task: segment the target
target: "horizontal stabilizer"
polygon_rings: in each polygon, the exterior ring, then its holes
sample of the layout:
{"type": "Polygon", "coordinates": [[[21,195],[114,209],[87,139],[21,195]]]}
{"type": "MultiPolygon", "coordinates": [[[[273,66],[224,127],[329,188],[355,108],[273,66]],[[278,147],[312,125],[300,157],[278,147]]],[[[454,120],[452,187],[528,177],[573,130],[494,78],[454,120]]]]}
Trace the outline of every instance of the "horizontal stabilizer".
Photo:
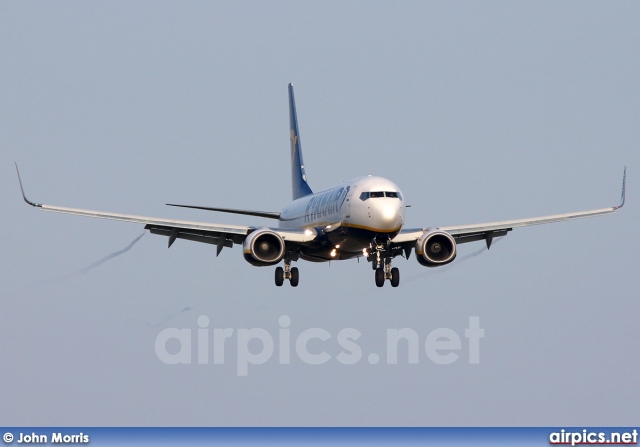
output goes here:
{"type": "Polygon", "coordinates": [[[198,209],[212,211],[222,212],[236,214],[247,215],[261,217],[273,219],[280,219],[280,213],[276,212],[269,212],[248,210],[244,210],[212,207],[196,206],[175,204],[166,204],[169,206],[198,209]]]}

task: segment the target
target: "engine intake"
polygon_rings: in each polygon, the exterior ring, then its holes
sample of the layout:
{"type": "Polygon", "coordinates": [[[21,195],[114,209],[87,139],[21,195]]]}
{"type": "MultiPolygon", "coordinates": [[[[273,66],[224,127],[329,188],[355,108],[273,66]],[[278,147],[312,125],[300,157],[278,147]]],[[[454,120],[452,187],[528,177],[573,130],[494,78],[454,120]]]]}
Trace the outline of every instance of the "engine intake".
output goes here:
{"type": "Polygon", "coordinates": [[[451,235],[443,231],[435,230],[427,230],[416,242],[416,258],[421,265],[429,267],[435,267],[444,265],[452,262],[455,258],[457,253],[455,240],[451,235]]]}
{"type": "Polygon", "coordinates": [[[285,243],[282,237],[272,230],[264,229],[257,230],[248,235],[244,242],[243,247],[244,256],[245,260],[255,266],[265,266],[274,265],[280,262],[285,253],[285,243]]]}

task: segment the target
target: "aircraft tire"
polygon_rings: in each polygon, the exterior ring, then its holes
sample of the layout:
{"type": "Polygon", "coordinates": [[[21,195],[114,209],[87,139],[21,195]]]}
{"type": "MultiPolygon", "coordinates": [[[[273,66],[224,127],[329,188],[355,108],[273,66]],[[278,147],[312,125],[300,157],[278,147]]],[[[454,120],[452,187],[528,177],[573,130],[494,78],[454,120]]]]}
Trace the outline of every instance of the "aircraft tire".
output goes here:
{"type": "Polygon", "coordinates": [[[284,271],[282,267],[277,267],[275,270],[275,285],[279,287],[283,285],[284,279],[284,271]]]}
{"type": "Polygon", "coordinates": [[[297,287],[299,283],[299,271],[297,267],[293,267],[290,272],[291,274],[290,285],[293,287],[297,287]]]}
{"type": "Polygon", "coordinates": [[[383,269],[382,268],[378,268],[375,272],[375,282],[377,287],[383,287],[385,280],[385,273],[383,269]]]}
{"type": "Polygon", "coordinates": [[[400,282],[400,273],[398,268],[392,268],[391,271],[391,280],[390,280],[392,287],[398,287],[400,282]]]}

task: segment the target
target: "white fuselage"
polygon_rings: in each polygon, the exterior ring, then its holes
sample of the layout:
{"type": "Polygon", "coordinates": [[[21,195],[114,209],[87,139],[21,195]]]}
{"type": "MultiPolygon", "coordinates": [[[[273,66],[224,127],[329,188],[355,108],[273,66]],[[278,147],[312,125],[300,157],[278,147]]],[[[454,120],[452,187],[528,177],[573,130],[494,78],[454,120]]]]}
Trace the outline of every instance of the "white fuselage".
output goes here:
{"type": "Polygon", "coordinates": [[[354,179],[343,183],[336,187],[297,199],[282,210],[278,226],[283,229],[305,229],[318,232],[322,235],[322,243],[310,247],[302,252],[310,260],[346,259],[362,254],[363,249],[368,249],[373,238],[380,235],[392,238],[399,232],[404,224],[404,198],[399,188],[392,182],[382,177],[368,176],[354,179]]]}

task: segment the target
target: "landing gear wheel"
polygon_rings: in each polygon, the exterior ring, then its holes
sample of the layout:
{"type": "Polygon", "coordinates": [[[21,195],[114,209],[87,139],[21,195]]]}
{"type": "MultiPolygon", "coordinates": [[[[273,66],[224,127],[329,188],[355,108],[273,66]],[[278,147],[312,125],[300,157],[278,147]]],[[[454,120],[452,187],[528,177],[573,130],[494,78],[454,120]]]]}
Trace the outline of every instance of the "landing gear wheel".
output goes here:
{"type": "Polygon", "coordinates": [[[391,280],[390,280],[392,287],[398,287],[398,286],[400,282],[400,274],[399,269],[395,267],[391,269],[391,280]]]}
{"type": "Polygon", "coordinates": [[[297,267],[292,267],[290,273],[290,285],[293,287],[297,287],[299,282],[299,271],[297,267]]]}
{"type": "Polygon", "coordinates": [[[277,267],[275,270],[275,285],[279,287],[283,285],[284,279],[284,271],[282,267],[277,267]]]}
{"type": "Polygon", "coordinates": [[[375,282],[377,287],[383,287],[385,280],[385,273],[383,269],[382,268],[378,268],[375,272],[375,282]]]}

